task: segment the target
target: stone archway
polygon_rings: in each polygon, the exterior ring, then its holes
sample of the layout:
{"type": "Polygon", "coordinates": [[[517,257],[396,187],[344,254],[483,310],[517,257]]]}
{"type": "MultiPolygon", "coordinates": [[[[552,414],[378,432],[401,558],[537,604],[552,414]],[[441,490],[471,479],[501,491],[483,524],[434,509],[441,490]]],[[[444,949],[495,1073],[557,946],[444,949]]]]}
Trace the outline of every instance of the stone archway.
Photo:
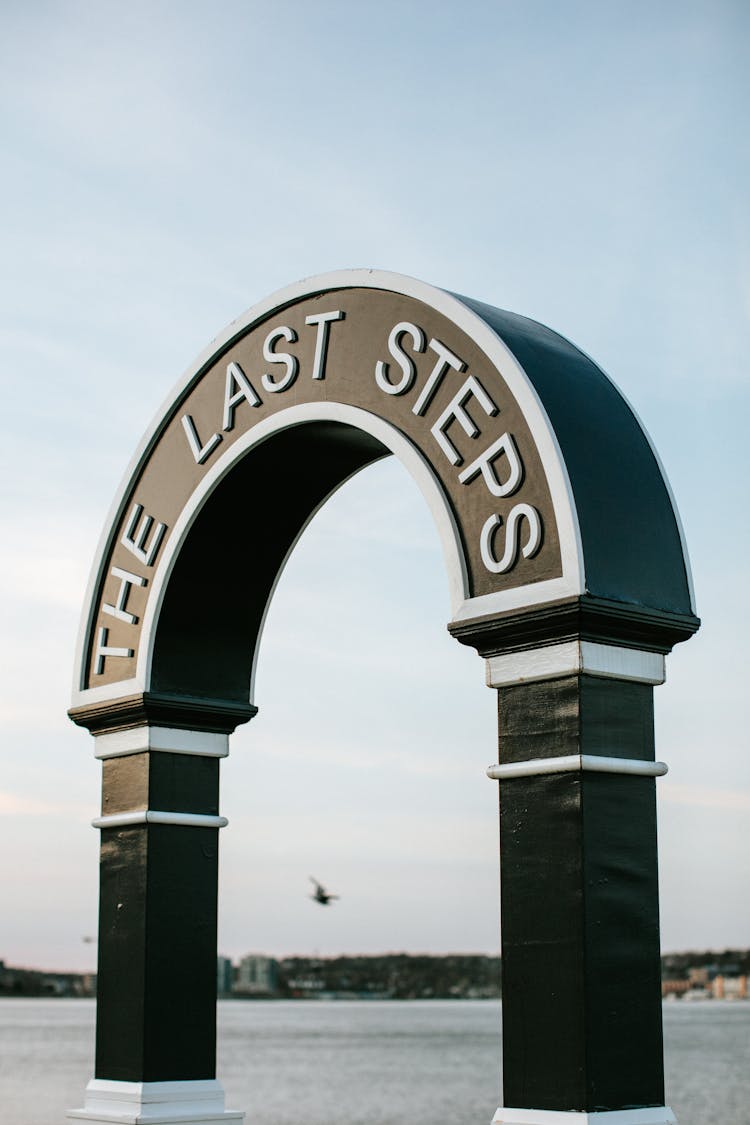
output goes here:
{"type": "Polygon", "coordinates": [[[485,657],[487,684],[499,691],[500,763],[488,772],[500,781],[503,920],[505,1103],[495,1118],[510,1125],[600,1120],[625,1125],[660,1125],[673,1119],[663,1104],[654,777],[665,770],[654,760],[652,688],[664,679],[664,653],[697,629],[687,559],[672,496],[648,437],[625,400],[595,364],[561,336],[533,322],[392,274],[350,270],[302,282],[263,302],[227,328],[178,383],[141,443],[113,506],[95,563],[82,622],[71,718],[94,733],[103,778],[99,988],[96,1073],[79,1116],[97,1122],[159,1106],[160,1120],[217,1122],[231,1116],[215,1077],[215,945],[219,759],[228,752],[228,734],[255,713],[254,670],[265,614],[281,570],[304,527],[336,488],[367,464],[392,453],[400,459],[422,490],[440,532],[452,601],[451,633],[485,657]],[[187,995],[179,983],[188,971],[196,985],[187,995]]]}

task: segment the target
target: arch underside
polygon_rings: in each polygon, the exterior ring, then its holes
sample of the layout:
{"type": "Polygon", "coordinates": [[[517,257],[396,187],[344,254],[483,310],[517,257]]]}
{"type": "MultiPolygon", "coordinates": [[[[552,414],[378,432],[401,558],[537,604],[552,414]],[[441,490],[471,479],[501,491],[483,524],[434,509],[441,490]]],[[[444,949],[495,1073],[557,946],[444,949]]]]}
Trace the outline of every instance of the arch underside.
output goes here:
{"type": "Polygon", "coordinates": [[[302,531],[322,503],[357,471],[391,454],[391,450],[370,434],[349,424],[320,420],[282,430],[244,455],[209,496],[193,523],[174,564],[159,615],[154,642],[150,688],[151,692],[247,702],[257,649],[267,608],[284,563],[302,531]]]}

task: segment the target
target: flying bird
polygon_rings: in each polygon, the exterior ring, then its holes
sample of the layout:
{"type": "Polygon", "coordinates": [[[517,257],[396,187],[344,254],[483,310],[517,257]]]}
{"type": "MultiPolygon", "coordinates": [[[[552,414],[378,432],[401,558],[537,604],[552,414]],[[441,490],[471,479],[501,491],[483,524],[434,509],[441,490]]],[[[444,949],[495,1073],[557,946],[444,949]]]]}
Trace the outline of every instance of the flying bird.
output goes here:
{"type": "Polygon", "coordinates": [[[317,902],[325,906],[329,905],[332,900],[340,898],[338,895],[327,892],[325,889],[313,876],[309,877],[315,888],[314,894],[310,896],[312,900],[317,902]]]}

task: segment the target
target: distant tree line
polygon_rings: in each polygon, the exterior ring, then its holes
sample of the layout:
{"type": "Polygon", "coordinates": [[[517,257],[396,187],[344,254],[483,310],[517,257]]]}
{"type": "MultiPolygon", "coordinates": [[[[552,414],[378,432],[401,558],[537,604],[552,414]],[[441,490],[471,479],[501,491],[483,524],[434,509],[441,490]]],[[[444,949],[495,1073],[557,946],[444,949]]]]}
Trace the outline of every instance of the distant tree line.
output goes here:
{"type": "Polygon", "coordinates": [[[93,997],[96,993],[96,976],[92,974],[67,973],[46,971],[25,968],[15,968],[6,966],[4,962],[0,960],[0,996],[51,997],[93,997]]]}
{"type": "MultiPolygon", "coordinates": [[[[499,957],[471,954],[427,955],[398,953],[366,956],[344,956],[329,958],[289,957],[274,962],[273,991],[265,994],[283,998],[306,997],[323,994],[347,996],[376,996],[399,999],[497,998],[501,995],[501,962],[499,957]]],[[[0,961],[0,996],[94,996],[96,988],[95,974],[58,973],[27,968],[13,968],[0,961]]],[[[686,980],[693,970],[707,970],[709,977],[750,975],[750,948],[669,953],[662,956],[662,974],[665,981],[686,980]]]]}
{"type": "Polygon", "coordinates": [[[277,993],[283,996],[308,995],[320,992],[356,995],[378,995],[396,999],[455,998],[459,997],[480,998],[498,997],[500,993],[500,958],[480,955],[417,955],[403,953],[368,956],[345,956],[321,959],[294,957],[278,961],[277,993]]]}

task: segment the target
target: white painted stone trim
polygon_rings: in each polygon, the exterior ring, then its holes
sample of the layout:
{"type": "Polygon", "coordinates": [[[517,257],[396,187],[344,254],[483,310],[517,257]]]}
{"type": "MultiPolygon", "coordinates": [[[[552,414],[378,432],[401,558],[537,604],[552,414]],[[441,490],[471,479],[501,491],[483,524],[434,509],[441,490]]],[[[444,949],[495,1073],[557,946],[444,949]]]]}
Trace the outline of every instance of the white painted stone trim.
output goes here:
{"type": "Polygon", "coordinates": [[[144,725],[131,729],[104,733],[95,735],[95,757],[102,760],[150,751],[154,751],[221,758],[229,755],[229,738],[227,734],[144,725]]]}
{"type": "Polygon", "coordinates": [[[530,1109],[517,1109],[500,1106],[492,1120],[492,1125],[677,1125],[676,1118],[668,1106],[598,1112],[557,1111],[530,1109]]]}
{"type": "Polygon", "coordinates": [[[223,816],[200,814],[146,810],[134,810],[127,812],[98,817],[91,821],[92,826],[99,829],[121,827],[143,824],[154,824],[216,828],[221,828],[228,825],[228,820],[223,816]]]}
{"type": "MultiPolygon", "coordinates": [[[[104,526],[87,587],[79,633],[74,676],[73,707],[126,695],[122,682],[83,690],[86,668],[87,641],[93,624],[94,598],[113,536],[128,503],[131,481],[137,477],[158,440],[163,420],[192,388],[212,359],[252,326],[311,294],[339,289],[360,288],[380,289],[413,297],[442,314],[473,339],[504,378],[523,413],[540,456],[548,482],[558,526],[564,577],[466,601],[466,588],[456,597],[463,578],[459,569],[449,564],[454,620],[461,620],[585,592],[585,579],[581,536],[571,485],[557,438],[536,390],[517,359],[495,331],[455,295],[418,280],[386,271],[356,268],[319,275],[295,283],[262,300],[229,325],[211,342],[173,387],[143,437],[122,480],[104,526]],[[542,594],[539,587],[550,587],[542,594]]],[[[143,690],[143,672],[140,665],[135,679],[129,682],[128,692],[143,690]]],[[[450,519],[450,507],[443,499],[441,523],[450,519]]],[[[146,625],[144,620],[140,648],[141,653],[146,625]]],[[[401,460],[400,451],[389,446],[401,460]]]]}
{"type": "Polygon", "coordinates": [[[68,1120],[82,1120],[101,1125],[180,1125],[224,1125],[231,1121],[241,1122],[245,1112],[225,1109],[225,1095],[221,1083],[215,1080],[156,1082],[126,1082],[102,1079],[93,1079],[87,1084],[84,1108],[70,1110],[67,1115],[68,1120]]]}
{"type": "Polygon", "coordinates": [[[605,756],[583,754],[526,760],[514,763],[489,765],[486,772],[490,779],[500,781],[518,777],[579,771],[629,775],[634,776],[656,777],[665,775],[668,771],[668,765],[661,761],[651,761],[605,756]]]}
{"type": "Polygon", "coordinates": [[[666,681],[665,656],[660,653],[593,642],[572,640],[563,643],[489,657],[486,661],[486,681],[488,686],[496,688],[516,683],[548,680],[571,674],[587,674],[599,677],[625,680],[657,685],[666,681]]]}

